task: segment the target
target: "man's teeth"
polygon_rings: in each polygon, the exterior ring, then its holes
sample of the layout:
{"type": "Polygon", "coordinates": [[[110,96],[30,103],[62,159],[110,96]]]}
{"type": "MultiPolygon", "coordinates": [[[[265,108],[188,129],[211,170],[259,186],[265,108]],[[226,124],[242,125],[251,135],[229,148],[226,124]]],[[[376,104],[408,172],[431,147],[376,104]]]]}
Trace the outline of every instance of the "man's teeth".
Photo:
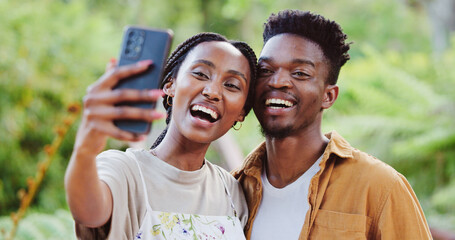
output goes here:
{"type": "Polygon", "coordinates": [[[273,109],[276,109],[283,108],[283,106],[275,106],[278,105],[283,105],[287,107],[292,107],[294,104],[292,102],[282,99],[273,98],[271,99],[267,99],[265,103],[265,105],[273,109]]]}
{"type": "Polygon", "coordinates": [[[218,114],[214,111],[210,109],[203,106],[198,105],[194,105],[192,108],[193,111],[200,111],[210,115],[214,120],[218,119],[218,114]]]}

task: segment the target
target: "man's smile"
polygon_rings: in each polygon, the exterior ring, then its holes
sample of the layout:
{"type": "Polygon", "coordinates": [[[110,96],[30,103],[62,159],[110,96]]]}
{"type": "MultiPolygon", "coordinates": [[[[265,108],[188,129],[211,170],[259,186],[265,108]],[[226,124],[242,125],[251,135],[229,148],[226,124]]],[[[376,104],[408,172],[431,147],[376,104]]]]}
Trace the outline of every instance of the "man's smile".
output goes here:
{"type": "Polygon", "coordinates": [[[292,102],[284,99],[276,98],[267,98],[265,102],[265,106],[270,108],[275,109],[289,108],[294,106],[296,104],[292,102]]]}

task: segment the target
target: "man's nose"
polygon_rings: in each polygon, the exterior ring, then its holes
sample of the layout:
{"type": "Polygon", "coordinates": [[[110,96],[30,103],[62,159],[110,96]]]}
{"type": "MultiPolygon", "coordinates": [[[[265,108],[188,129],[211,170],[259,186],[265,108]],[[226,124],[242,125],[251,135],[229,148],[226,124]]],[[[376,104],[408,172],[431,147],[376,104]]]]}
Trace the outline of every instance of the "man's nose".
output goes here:
{"type": "Polygon", "coordinates": [[[284,88],[288,88],[292,87],[292,85],[290,77],[288,72],[280,69],[281,70],[275,71],[275,72],[271,77],[268,82],[268,85],[273,88],[279,89],[284,88]]]}

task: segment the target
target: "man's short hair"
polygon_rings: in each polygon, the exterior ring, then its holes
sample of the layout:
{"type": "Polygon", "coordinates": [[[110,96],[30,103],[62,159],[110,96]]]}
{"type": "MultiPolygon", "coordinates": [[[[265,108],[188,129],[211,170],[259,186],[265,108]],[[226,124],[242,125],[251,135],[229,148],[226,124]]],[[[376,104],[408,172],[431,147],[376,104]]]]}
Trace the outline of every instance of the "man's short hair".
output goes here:
{"type": "Polygon", "coordinates": [[[263,40],[265,45],[269,39],[277,35],[285,33],[295,34],[305,38],[317,44],[321,49],[329,64],[329,71],[327,81],[330,84],[336,84],[340,69],[350,58],[348,51],[351,43],[346,43],[347,35],[343,33],[340,25],[323,17],[323,16],[306,11],[294,10],[284,10],[274,14],[269,17],[264,25],[263,40]]]}

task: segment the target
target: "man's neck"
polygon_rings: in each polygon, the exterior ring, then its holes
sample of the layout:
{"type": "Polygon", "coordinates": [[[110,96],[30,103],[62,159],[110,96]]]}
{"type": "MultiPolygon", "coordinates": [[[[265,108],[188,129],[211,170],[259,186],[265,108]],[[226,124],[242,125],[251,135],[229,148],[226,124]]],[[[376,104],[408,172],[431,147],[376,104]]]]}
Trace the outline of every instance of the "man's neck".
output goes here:
{"type": "Polygon", "coordinates": [[[267,160],[265,168],[269,182],[275,187],[282,188],[288,185],[296,180],[310,168],[318,159],[323,153],[329,141],[320,131],[314,131],[278,139],[266,137],[267,156],[267,160]]]}

